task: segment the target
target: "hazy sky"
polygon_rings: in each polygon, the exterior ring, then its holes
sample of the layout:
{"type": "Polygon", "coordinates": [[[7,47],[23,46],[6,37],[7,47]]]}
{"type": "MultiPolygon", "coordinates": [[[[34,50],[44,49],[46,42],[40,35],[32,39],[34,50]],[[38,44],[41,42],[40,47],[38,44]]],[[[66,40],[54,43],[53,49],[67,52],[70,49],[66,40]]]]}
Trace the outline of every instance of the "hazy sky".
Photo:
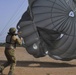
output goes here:
{"type": "Polygon", "coordinates": [[[5,37],[10,27],[16,27],[17,24],[22,15],[26,10],[28,5],[28,0],[0,0],[0,42],[1,42],[5,41],[5,37]]]}

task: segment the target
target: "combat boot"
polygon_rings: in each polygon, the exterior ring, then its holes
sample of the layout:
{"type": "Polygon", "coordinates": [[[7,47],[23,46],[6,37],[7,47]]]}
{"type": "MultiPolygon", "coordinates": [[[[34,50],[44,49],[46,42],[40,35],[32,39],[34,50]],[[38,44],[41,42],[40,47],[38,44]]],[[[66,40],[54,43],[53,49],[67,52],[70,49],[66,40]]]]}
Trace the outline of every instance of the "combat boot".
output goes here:
{"type": "Polygon", "coordinates": [[[14,75],[12,71],[9,71],[8,75],[14,75]]]}

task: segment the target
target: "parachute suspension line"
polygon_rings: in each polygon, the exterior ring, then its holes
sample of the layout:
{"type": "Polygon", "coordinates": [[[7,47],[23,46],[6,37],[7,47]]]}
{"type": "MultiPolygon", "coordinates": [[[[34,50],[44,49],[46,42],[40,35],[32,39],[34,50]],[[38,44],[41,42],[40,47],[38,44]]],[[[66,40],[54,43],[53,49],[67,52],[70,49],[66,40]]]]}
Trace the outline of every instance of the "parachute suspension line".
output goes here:
{"type": "MultiPolygon", "coordinates": [[[[36,32],[37,37],[36,40],[39,41],[39,37],[36,26],[34,19],[33,12],[32,13],[30,5],[28,5],[30,12],[30,16],[31,16],[34,27],[33,27],[36,32]]],[[[35,63],[34,57],[33,60],[35,63]]],[[[27,1],[29,2],[29,0],[27,1]]],[[[31,3],[27,3],[29,4],[31,3]]],[[[40,61],[40,60],[39,59],[39,61],[40,61]]],[[[33,66],[33,68],[34,68],[34,67],[33,66]]]]}
{"type": "MultiPolygon", "coordinates": [[[[12,25],[21,17],[19,16],[18,18],[14,19],[12,19],[16,21],[12,22],[11,26],[12,25]]],[[[16,15],[13,17],[15,17],[20,13],[21,9],[18,10],[20,11],[17,11],[16,15]]],[[[24,4],[20,4],[22,5],[21,8],[25,7],[24,6],[24,4]]],[[[2,34],[4,34],[3,32],[2,34]]],[[[26,0],[24,0],[24,1],[25,1],[26,0]]],[[[23,1],[23,3],[24,3],[24,2],[23,1]]]]}
{"type": "Polygon", "coordinates": [[[2,35],[4,36],[0,36],[0,39],[2,39],[7,35],[2,35]]]}
{"type": "Polygon", "coordinates": [[[9,28],[8,24],[12,18],[12,16],[6,25],[0,33],[4,34],[3,33],[3,32],[6,28],[8,26],[9,28]]]}
{"type": "MultiPolygon", "coordinates": [[[[19,6],[15,13],[17,14],[15,15],[13,16],[13,20],[11,17],[10,22],[12,20],[12,23],[14,19],[18,14],[17,15],[18,12],[19,10],[23,4],[25,0],[23,0],[21,4],[19,6]]],[[[9,22],[8,23],[10,26],[9,22]]],[[[9,27],[9,26],[8,25],[8,27],[9,27]]]]}
{"type": "MultiPolygon", "coordinates": [[[[36,34],[38,37],[37,39],[36,37],[37,42],[39,39],[39,36],[37,30],[36,25],[34,21],[33,11],[32,13],[31,9],[30,5],[29,5],[30,15],[31,16],[34,27],[33,27],[37,34],[36,34]]],[[[31,3],[27,3],[29,4],[30,4],[31,3]]]]}
{"type": "Polygon", "coordinates": [[[5,27],[9,27],[10,24],[9,23],[11,22],[12,18],[16,17],[13,15],[16,14],[16,13],[20,8],[24,2],[26,0],[23,0],[19,7],[18,8],[10,19],[6,25],[2,30],[0,33],[1,34],[2,33],[3,35],[3,31],[7,28],[5,27]],[[9,24],[9,25],[8,26],[8,24],[9,24]]]}
{"type": "Polygon", "coordinates": [[[6,42],[4,40],[0,40],[0,44],[2,41],[2,43],[6,42]]]}
{"type": "Polygon", "coordinates": [[[2,39],[4,43],[5,42],[5,38],[3,38],[7,36],[5,35],[4,35],[0,37],[0,43],[2,39]]]}

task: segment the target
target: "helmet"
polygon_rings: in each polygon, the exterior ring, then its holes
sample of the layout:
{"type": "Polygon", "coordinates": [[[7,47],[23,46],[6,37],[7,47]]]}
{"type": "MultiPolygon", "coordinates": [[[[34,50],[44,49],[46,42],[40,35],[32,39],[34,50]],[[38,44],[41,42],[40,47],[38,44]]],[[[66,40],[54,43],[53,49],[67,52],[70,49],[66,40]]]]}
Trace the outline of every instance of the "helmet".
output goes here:
{"type": "Polygon", "coordinates": [[[9,29],[9,33],[15,33],[16,32],[16,28],[13,27],[9,29]]]}

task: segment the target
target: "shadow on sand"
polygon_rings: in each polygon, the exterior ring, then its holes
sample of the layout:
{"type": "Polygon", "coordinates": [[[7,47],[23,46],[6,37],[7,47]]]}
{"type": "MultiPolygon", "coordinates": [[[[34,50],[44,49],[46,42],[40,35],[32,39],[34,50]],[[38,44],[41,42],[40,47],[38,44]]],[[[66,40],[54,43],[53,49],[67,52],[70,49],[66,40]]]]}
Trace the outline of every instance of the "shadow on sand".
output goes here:
{"type": "MultiPolygon", "coordinates": [[[[71,64],[67,63],[63,63],[51,62],[46,62],[34,61],[17,61],[17,66],[22,67],[35,67],[48,68],[58,68],[63,67],[61,68],[66,67],[76,67],[76,65],[71,64]]],[[[0,64],[4,63],[5,62],[7,61],[0,60],[0,64]]]]}

